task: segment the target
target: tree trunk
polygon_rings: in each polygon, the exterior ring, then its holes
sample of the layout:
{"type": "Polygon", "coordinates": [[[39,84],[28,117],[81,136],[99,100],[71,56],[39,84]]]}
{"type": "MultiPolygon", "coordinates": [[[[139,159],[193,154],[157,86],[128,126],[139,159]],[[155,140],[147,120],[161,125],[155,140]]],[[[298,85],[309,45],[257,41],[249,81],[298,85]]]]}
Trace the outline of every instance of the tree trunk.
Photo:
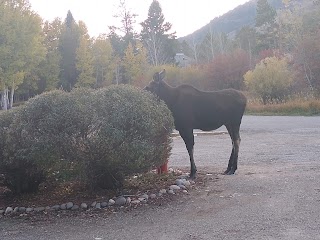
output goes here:
{"type": "Polygon", "coordinates": [[[10,102],[10,110],[13,106],[14,96],[15,88],[15,84],[13,79],[11,91],[10,102]]]}
{"type": "Polygon", "coordinates": [[[8,88],[6,87],[4,87],[4,89],[2,93],[1,101],[1,105],[3,110],[8,110],[8,100],[9,102],[8,97],[8,88]]]}

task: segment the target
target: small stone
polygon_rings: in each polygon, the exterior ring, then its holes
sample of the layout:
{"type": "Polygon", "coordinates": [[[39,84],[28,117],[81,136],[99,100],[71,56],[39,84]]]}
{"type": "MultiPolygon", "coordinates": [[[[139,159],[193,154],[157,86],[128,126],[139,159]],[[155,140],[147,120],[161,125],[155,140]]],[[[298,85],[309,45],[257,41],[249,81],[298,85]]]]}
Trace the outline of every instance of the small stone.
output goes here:
{"type": "Polygon", "coordinates": [[[101,209],[101,203],[98,202],[95,206],[96,209],[101,209]]]}
{"type": "Polygon", "coordinates": [[[45,207],[38,207],[33,209],[35,210],[33,211],[37,212],[41,212],[45,210],[45,207]]]}
{"type": "Polygon", "coordinates": [[[73,205],[71,209],[72,210],[74,211],[79,209],[79,206],[77,205],[73,205]]]}
{"type": "Polygon", "coordinates": [[[11,207],[7,207],[5,211],[5,215],[11,214],[13,212],[13,208],[11,207]]]}
{"type": "Polygon", "coordinates": [[[147,199],[140,197],[137,199],[141,202],[147,199]]]}
{"type": "Polygon", "coordinates": [[[26,208],[26,213],[29,213],[33,211],[33,208],[26,208]]]}
{"type": "Polygon", "coordinates": [[[126,200],[126,204],[128,204],[128,206],[131,202],[132,201],[130,197],[129,196],[126,200]]]}
{"type": "Polygon", "coordinates": [[[156,194],[150,194],[150,198],[153,199],[155,199],[157,197],[156,194]]]}
{"type": "Polygon", "coordinates": [[[186,189],[187,189],[185,185],[179,185],[180,188],[185,190],[186,189]]]}
{"type": "Polygon", "coordinates": [[[188,191],[187,190],[183,190],[183,193],[188,193],[188,191]]]}
{"type": "Polygon", "coordinates": [[[87,209],[88,207],[86,203],[83,203],[80,205],[81,209],[87,209]]]}
{"type": "Polygon", "coordinates": [[[168,189],[168,194],[175,194],[173,190],[171,188],[169,191],[168,189]]]}
{"type": "Polygon", "coordinates": [[[0,215],[3,215],[5,211],[4,210],[0,210],[0,215]]]}
{"type": "Polygon", "coordinates": [[[167,190],[165,189],[161,189],[159,192],[159,193],[164,194],[168,193],[167,192],[167,190]]]}
{"type": "Polygon", "coordinates": [[[26,209],[25,207],[19,207],[19,212],[23,213],[27,210],[26,209]]]}
{"type": "Polygon", "coordinates": [[[121,197],[116,198],[115,203],[116,205],[121,206],[125,205],[126,203],[126,198],[123,197],[123,196],[119,196],[121,197]]]}
{"type": "Polygon", "coordinates": [[[183,180],[181,179],[177,179],[175,182],[175,184],[179,186],[182,185],[183,185],[183,180]]]}
{"type": "Polygon", "coordinates": [[[72,202],[68,202],[66,205],[66,207],[68,210],[72,208],[74,205],[72,202]]]}
{"type": "Polygon", "coordinates": [[[140,204],[140,201],[138,200],[135,200],[131,201],[131,204],[140,204]]]}
{"type": "Polygon", "coordinates": [[[15,207],[13,211],[13,213],[17,213],[19,211],[19,207],[15,207]]]}
{"type": "Polygon", "coordinates": [[[109,207],[110,206],[113,206],[115,203],[116,202],[112,199],[111,198],[108,202],[109,207]]]}
{"type": "Polygon", "coordinates": [[[102,208],[104,208],[108,206],[108,203],[106,202],[102,202],[101,205],[102,208]]]}
{"type": "Polygon", "coordinates": [[[45,211],[50,211],[51,208],[48,206],[46,206],[45,209],[45,211]]]}
{"type": "Polygon", "coordinates": [[[191,185],[190,181],[185,181],[183,185],[187,187],[191,185]]]}
{"type": "Polygon", "coordinates": [[[55,206],[51,207],[51,210],[58,211],[56,210],[60,210],[60,205],[53,205],[55,206]]]}
{"type": "Polygon", "coordinates": [[[97,202],[95,201],[91,204],[91,207],[95,208],[94,207],[96,206],[97,202]]]}
{"type": "Polygon", "coordinates": [[[143,194],[142,196],[141,194],[141,198],[143,198],[147,200],[149,199],[149,196],[147,194],[143,194]]]}
{"type": "Polygon", "coordinates": [[[61,207],[60,205],[61,210],[66,210],[67,206],[66,208],[66,204],[61,204],[61,207]]]}
{"type": "Polygon", "coordinates": [[[168,188],[171,190],[180,190],[180,187],[176,185],[172,185],[168,188]]]}

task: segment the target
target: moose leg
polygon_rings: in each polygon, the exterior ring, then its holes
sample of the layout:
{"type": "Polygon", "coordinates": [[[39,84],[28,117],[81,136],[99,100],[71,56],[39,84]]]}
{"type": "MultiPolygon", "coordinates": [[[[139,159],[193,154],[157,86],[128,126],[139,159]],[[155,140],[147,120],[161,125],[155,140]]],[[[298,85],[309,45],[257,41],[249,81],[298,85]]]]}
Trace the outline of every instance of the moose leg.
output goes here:
{"type": "Polygon", "coordinates": [[[241,139],[240,138],[239,130],[240,126],[238,125],[228,125],[227,127],[226,125],[229,134],[231,138],[232,142],[232,151],[229,161],[227,169],[223,174],[230,175],[234,174],[237,169],[237,165],[239,148],[241,139]]]}
{"type": "Polygon", "coordinates": [[[193,154],[194,144],[194,140],[193,129],[186,129],[182,130],[179,130],[180,135],[183,139],[185,143],[190,159],[191,168],[190,173],[190,178],[193,179],[194,179],[197,171],[196,166],[194,160],[193,154]]]}

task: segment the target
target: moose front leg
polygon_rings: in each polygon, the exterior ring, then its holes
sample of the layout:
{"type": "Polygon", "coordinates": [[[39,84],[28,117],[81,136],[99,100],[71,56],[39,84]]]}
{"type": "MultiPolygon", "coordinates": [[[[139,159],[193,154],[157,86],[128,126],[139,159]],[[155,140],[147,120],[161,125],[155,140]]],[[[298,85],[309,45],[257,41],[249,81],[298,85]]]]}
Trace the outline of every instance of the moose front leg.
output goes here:
{"type": "Polygon", "coordinates": [[[190,178],[193,179],[195,178],[197,170],[196,167],[194,160],[193,154],[194,146],[194,140],[193,129],[185,129],[183,130],[179,130],[180,135],[184,141],[189,155],[191,168],[190,171],[190,178]]]}

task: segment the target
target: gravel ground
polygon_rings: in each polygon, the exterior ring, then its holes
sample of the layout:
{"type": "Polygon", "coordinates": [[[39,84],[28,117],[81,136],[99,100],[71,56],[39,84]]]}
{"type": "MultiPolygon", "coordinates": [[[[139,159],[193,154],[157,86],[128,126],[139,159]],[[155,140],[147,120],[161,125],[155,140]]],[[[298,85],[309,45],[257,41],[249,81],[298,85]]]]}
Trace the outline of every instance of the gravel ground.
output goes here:
{"type": "MultiPolygon", "coordinates": [[[[0,240],[45,239],[49,240],[58,239],[120,239],[174,239],[188,240],[217,239],[264,239],[268,240],[277,239],[293,240],[320,239],[320,160],[320,117],[265,117],[245,116],[242,123],[241,136],[242,140],[240,148],[238,171],[234,176],[226,176],[218,174],[225,170],[231,150],[231,143],[228,134],[216,135],[198,135],[195,139],[195,161],[200,172],[209,173],[207,182],[204,187],[193,190],[190,195],[161,206],[147,206],[128,212],[119,212],[111,215],[75,216],[49,219],[45,222],[41,221],[37,222],[11,218],[0,218],[0,240]]],[[[183,140],[175,136],[172,155],[169,161],[170,168],[189,168],[189,163],[183,140]]],[[[219,131],[225,131],[222,127],[219,131]]]]}

